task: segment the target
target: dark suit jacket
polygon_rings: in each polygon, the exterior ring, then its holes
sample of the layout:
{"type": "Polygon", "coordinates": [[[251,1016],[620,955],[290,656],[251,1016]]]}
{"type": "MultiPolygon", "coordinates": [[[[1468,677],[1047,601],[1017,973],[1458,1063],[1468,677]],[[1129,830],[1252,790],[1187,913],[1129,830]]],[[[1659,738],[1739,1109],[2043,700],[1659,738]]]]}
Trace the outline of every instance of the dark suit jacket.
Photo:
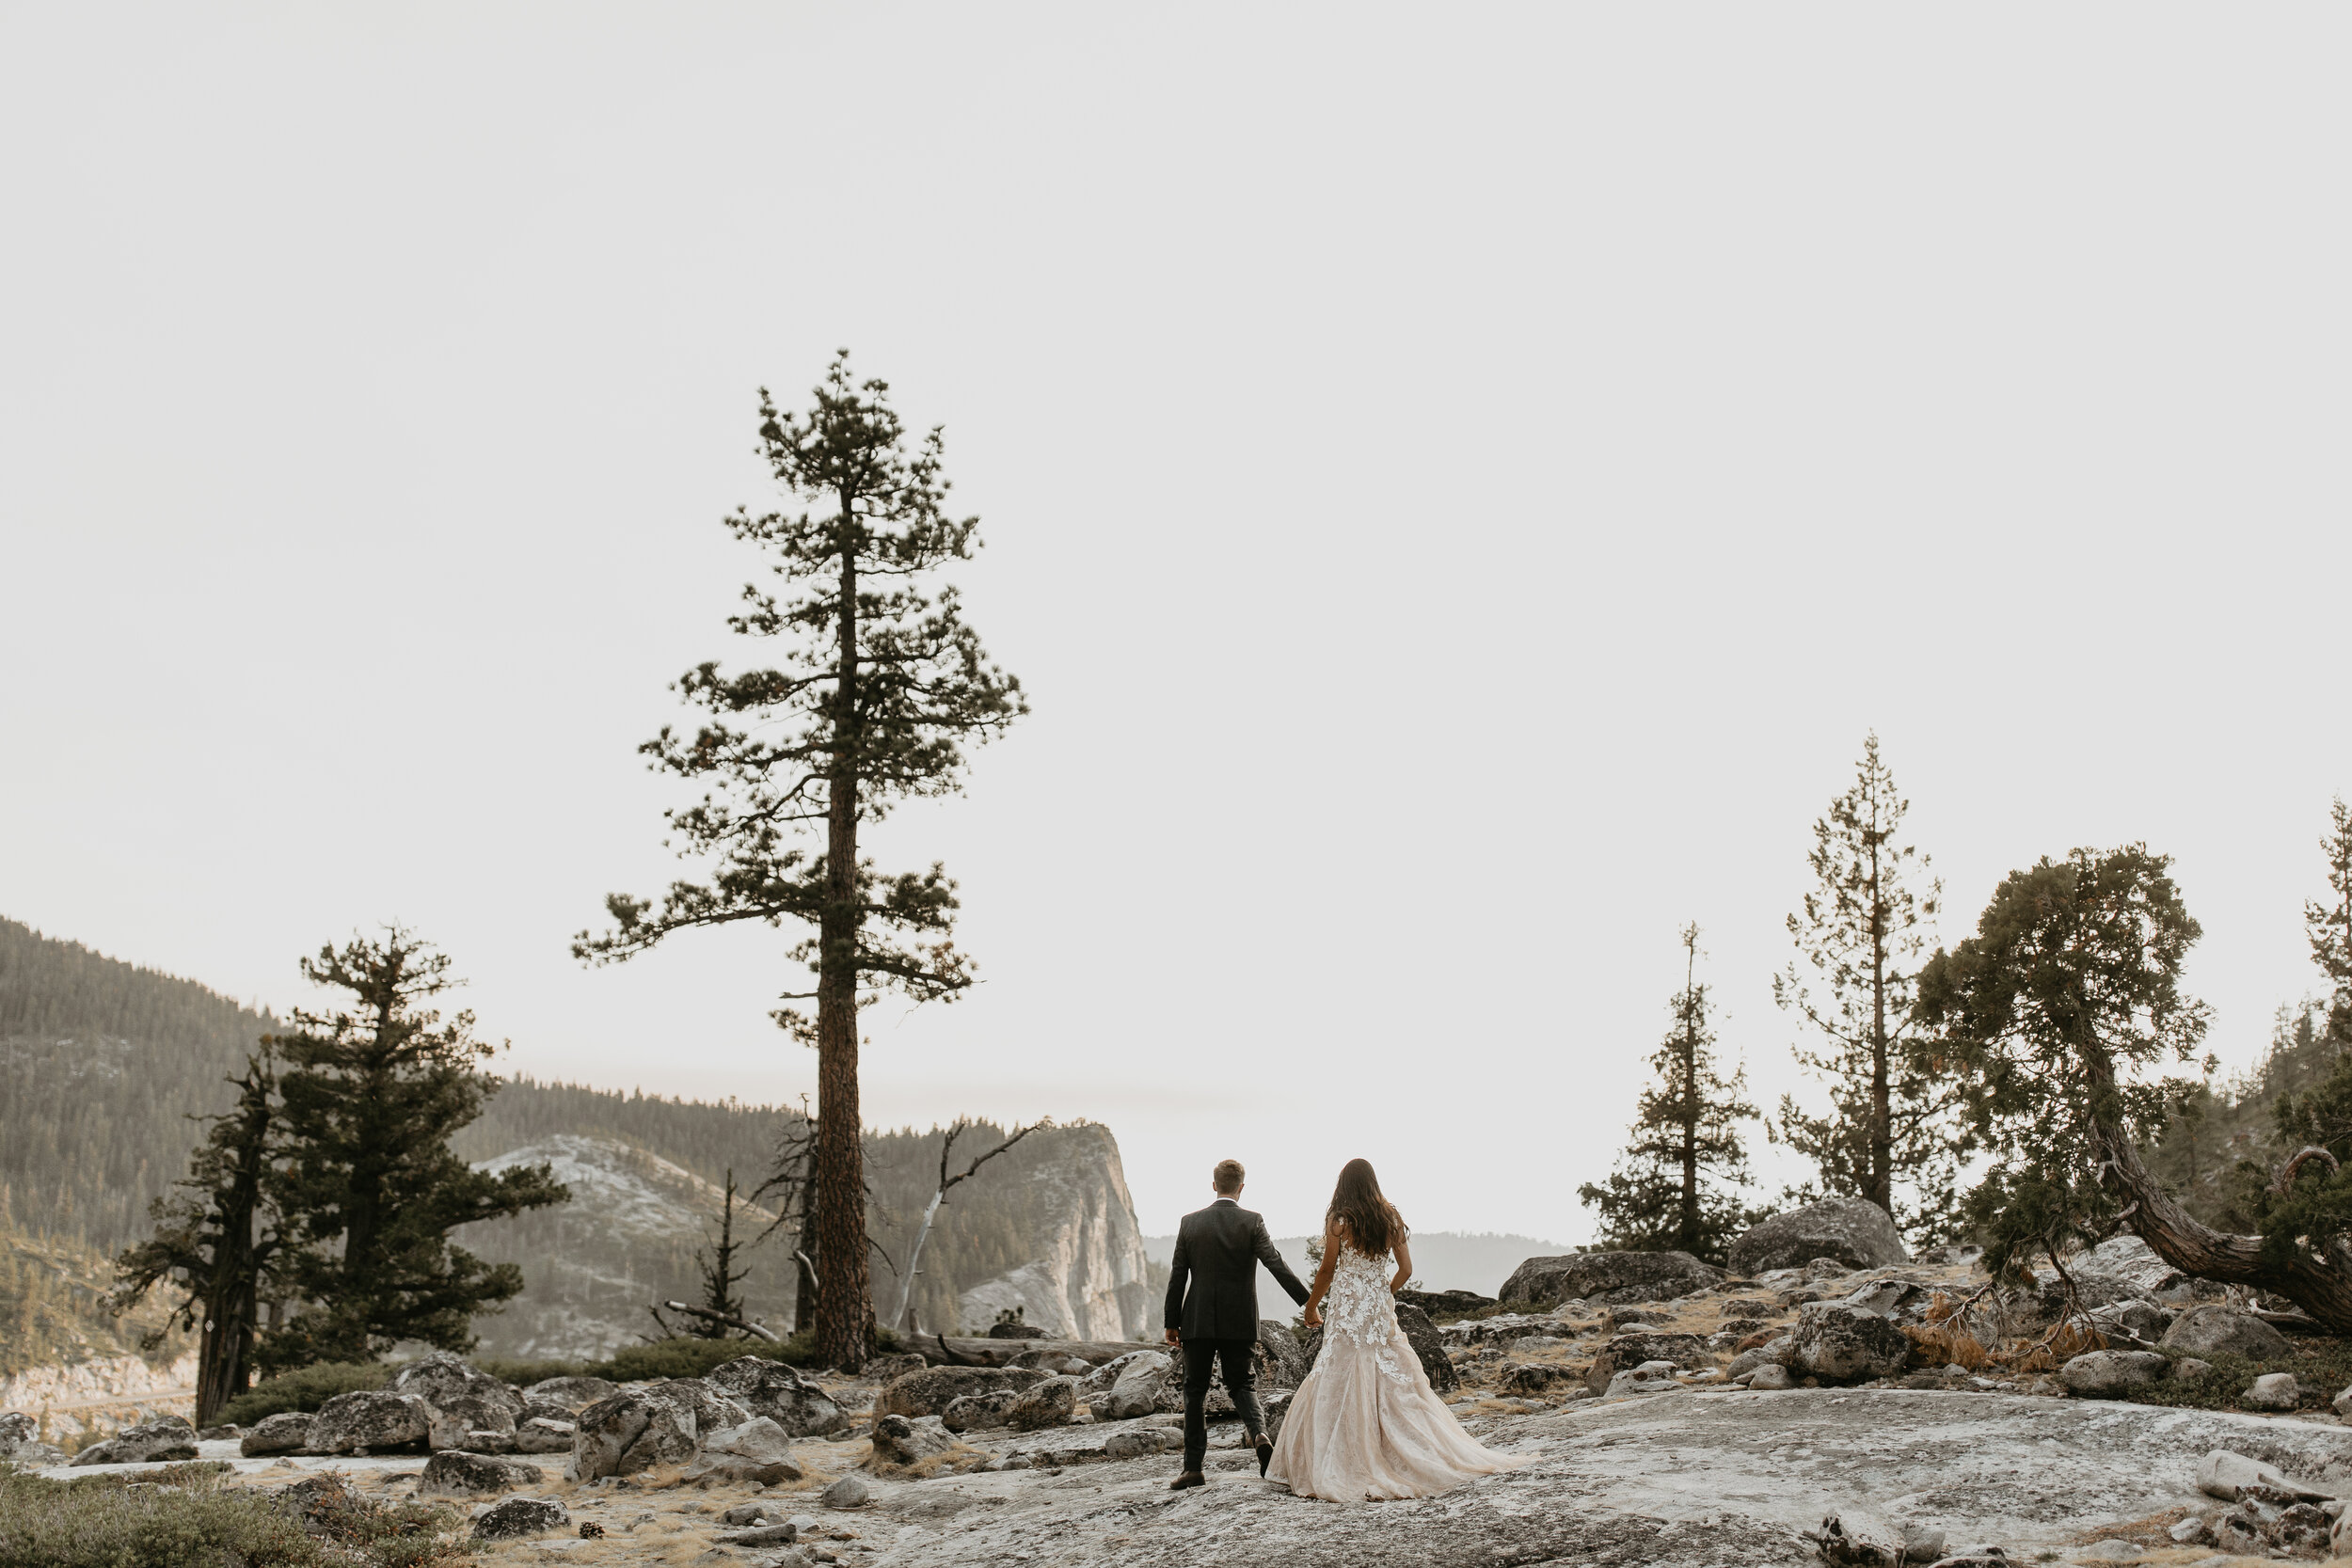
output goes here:
{"type": "Polygon", "coordinates": [[[1240,1208],[1232,1198],[1219,1198],[1210,1207],[1183,1217],[1177,1235],[1165,1307],[1165,1327],[1178,1330],[1182,1338],[1255,1340],[1260,1329],[1255,1288],[1256,1266],[1262,1261],[1296,1303],[1304,1304],[1310,1293],[1280,1257],[1260,1214],[1240,1208]]]}

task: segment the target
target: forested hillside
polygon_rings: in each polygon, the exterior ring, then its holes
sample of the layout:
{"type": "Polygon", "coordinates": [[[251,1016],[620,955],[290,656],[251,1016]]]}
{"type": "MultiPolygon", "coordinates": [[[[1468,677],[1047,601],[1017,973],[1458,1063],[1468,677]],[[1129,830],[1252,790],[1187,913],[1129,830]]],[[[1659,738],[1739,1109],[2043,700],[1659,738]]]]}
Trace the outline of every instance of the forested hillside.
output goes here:
{"type": "MultiPolygon", "coordinates": [[[[199,1117],[225,1110],[234,1095],[227,1082],[260,1036],[282,1025],[195,982],[112,958],[0,918],[0,1181],[17,1215],[88,1253],[109,1255],[146,1235],[148,1203],[183,1172],[199,1117]]],[[[799,1107],[691,1101],[515,1077],[453,1142],[458,1154],[479,1164],[525,1148],[559,1147],[635,1189],[660,1195],[652,1221],[625,1235],[585,1202],[467,1228],[463,1243],[488,1258],[520,1263],[531,1285],[506,1319],[480,1322],[487,1344],[583,1354],[623,1332],[653,1331],[644,1303],[694,1291],[694,1259],[729,1169],[747,1193],[771,1170],[780,1140],[801,1121],[799,1107]],[[601,1304],[588,1312],[577,1299],[580,1278],[602,1273],[601,1304]],[[585,1338],[570,1351],[548,1338],[575,1330],[585,1338]]],[[[1061,1235],[1072,1184],[1055,1178],[1073,1164],[1116,1172],[1117,1149],[1106,1130],[1080,1125],[1034,1134],[957,1188],[929,1240],[913,1303],[924,1326],[959,1327],[960,1293],[1038,1259],[1061,1235]]],[[[914,1232],[937,1179],[942,1132],[904,1129],[867,1135],[877,1311],[891,1314],[914,1232]]],[[[746,1310],[782,1325],[790,1323],[792,1273],[782,1237],[752,1253],[746,1310]]],[[[1009,1130],[982,1123],[958,1135],[956,1169],[1003,1141],[1009,1130]]],[[[1099,1191],[1124,1199],[1123,1180],[1099,1191]]]]}

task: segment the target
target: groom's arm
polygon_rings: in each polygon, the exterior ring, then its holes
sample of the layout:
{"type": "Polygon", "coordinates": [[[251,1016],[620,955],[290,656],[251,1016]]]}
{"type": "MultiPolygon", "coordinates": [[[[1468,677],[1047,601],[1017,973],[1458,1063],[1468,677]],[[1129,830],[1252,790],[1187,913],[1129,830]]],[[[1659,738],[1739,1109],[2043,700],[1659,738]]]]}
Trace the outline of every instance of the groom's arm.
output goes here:
{"type": "Polygon", "coordinates": [[[1272,1241],[1262,1217],[1255,1222],[1252,1244],[1256,1257],[1288,1293],[1295,1304],[1304,1305],[1310,1293],[1282,1258],[1272,1241]]]}
{"type": "Polygon", "coordinates": [[[1189,1270],[1189,1259],[1184,1233],[1181,1226],[1171,1257],[1169,1279],[1164,1306],[1164,1328],[1171,1338],[1180,1331],[1182,1323],[1182,1308],[1189,1270]]]}

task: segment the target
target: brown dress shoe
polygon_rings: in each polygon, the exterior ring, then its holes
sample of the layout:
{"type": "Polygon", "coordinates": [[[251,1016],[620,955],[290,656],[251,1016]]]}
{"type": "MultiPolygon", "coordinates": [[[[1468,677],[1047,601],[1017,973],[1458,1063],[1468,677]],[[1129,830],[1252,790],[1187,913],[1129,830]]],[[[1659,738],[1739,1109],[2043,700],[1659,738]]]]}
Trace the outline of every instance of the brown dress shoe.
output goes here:
{"type": "Polygon", "coordinates": [[[1205,1485],[1205,1478],[1200,1471],[1187,1471],[1183,1473],[1170,1483],[1170,1490],[1181,1490],[1205,1485]]]}

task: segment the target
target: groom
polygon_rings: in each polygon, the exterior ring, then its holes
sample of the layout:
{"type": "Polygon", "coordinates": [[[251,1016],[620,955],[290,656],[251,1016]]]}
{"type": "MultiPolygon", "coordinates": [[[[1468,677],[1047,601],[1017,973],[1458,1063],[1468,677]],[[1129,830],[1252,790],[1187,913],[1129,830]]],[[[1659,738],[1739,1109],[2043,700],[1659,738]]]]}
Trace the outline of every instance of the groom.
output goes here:
{"type": "Polygon", "coordinates": [[[1182,1347],[1184,1364],[1184,1470],[1170,1487],[1179,1490],[1202,1485],[1206,1441],[1205,1405],[1213,1360],[1220,1366],[1223,1381],[1264,1474],[1274,1449],[1255,1393],[1251,1360],[1260,1328],[1254,1279],[1261,1261],[1295,1302],[1303,1304],[1310,1295],[1276,1249],[1261,1215],[1237,1205],[1246,1172],[1237,1161],[1226,1159],[1213,1168],[1214,1203],[1182,1219],[1172,1257],[1165,1310],[1166,1342],[1182,1347]]]}

